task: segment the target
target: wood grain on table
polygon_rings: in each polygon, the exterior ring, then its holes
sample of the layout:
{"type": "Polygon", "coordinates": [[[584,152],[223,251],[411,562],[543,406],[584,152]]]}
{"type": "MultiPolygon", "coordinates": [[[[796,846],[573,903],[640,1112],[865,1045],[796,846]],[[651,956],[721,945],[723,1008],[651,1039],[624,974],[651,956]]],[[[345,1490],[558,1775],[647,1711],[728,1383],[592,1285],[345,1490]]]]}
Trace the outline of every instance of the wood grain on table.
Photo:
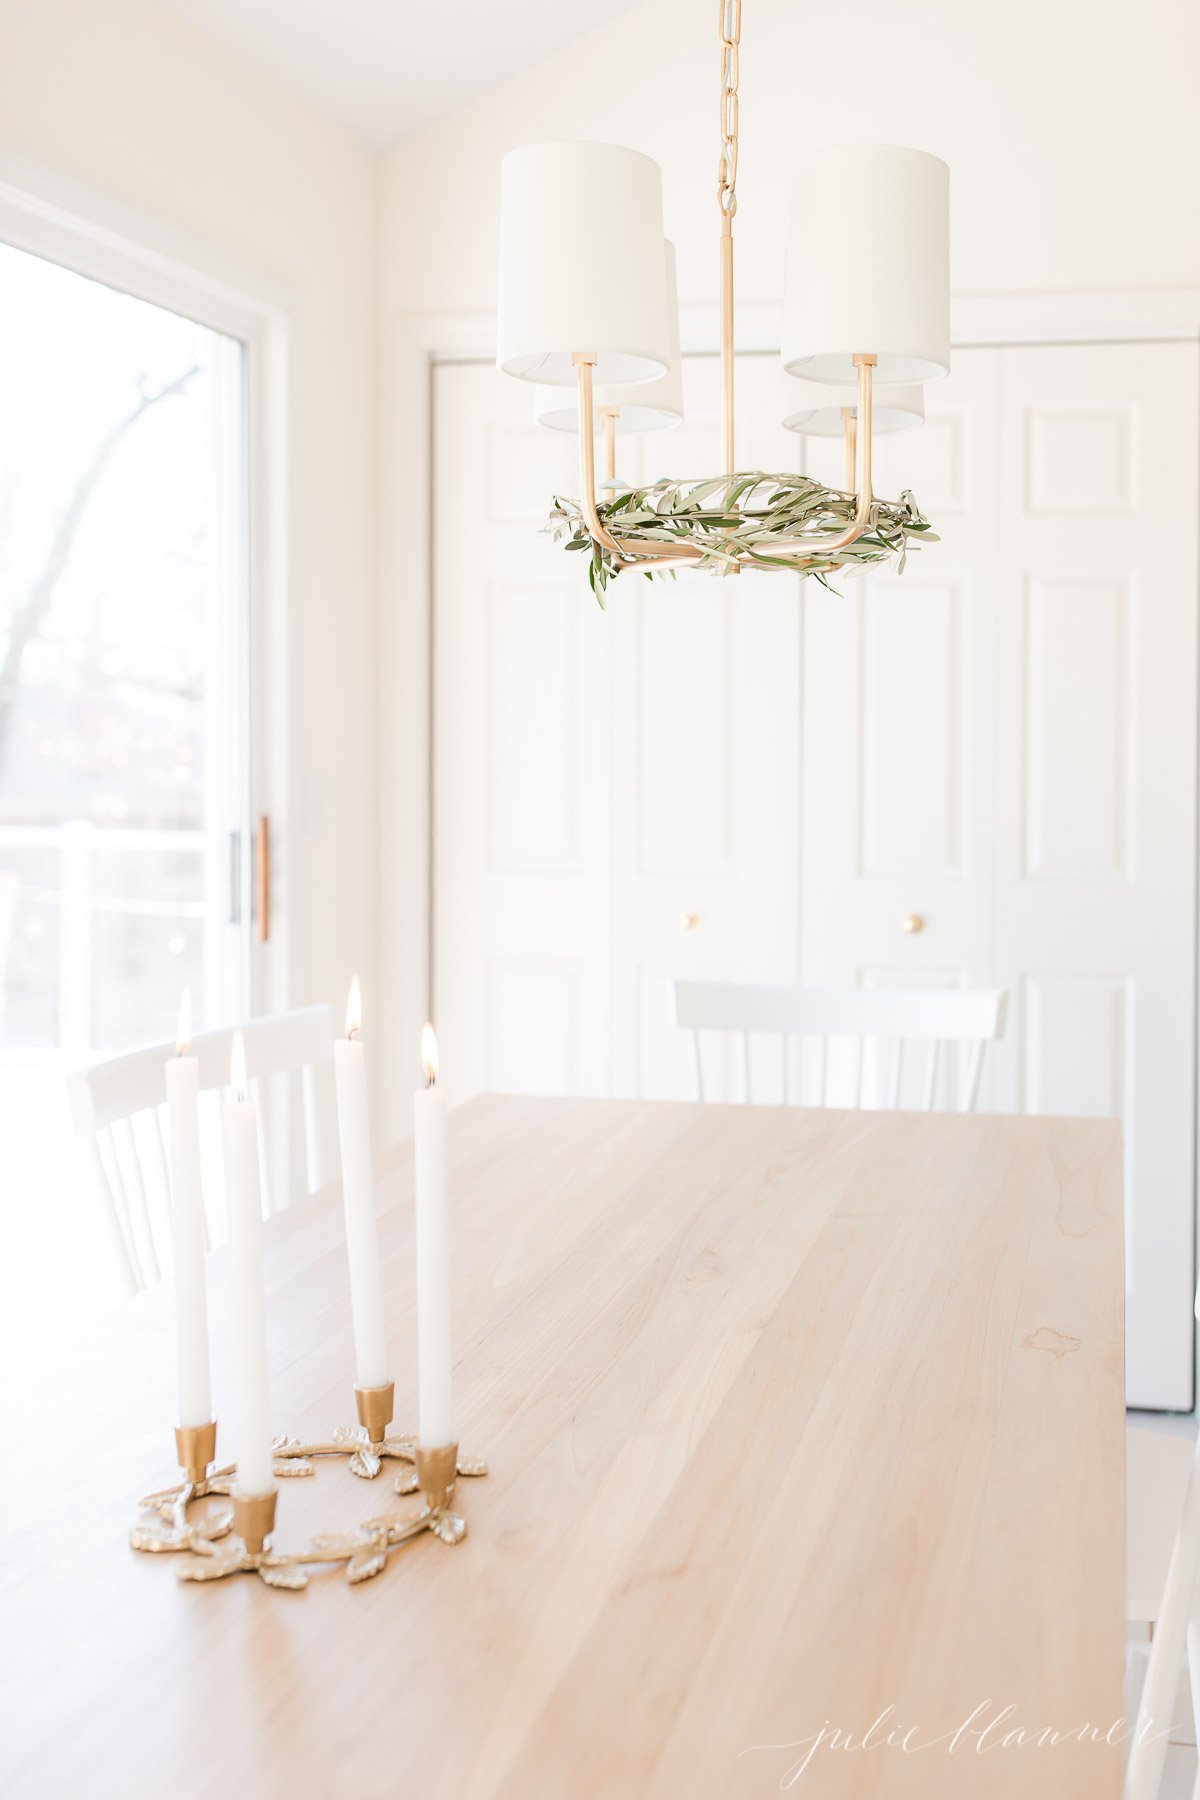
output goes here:
{"type": "MultiPolygon", "coordinates": [[[[1000,1745],[1004,1733],[1104,1731],[1120,1716],[1123,1642],[1123,1284],[1119,1126],[1098,1122],[484,1097],[451,1116],[458,1409],[463,1452],[488,1456],[491,1477],[458,1487],[471,1535],[457,1549],[420,1537],[375,1580],[349,1589],[340,1570],[317,1572],[305,1594],[271,1592],[250,1575],[204,1586],[178,1584],[169,1558],[134,1555],[125,1542],[138,1495],[171,1479],[174,1382],[171,1284],[145,1294],[89,1331],[55,1370],[10,1377],[0,1390],[4,1442],[0,1790],[7,1796],[404,1800],[768,1800],[768,1796],[1117,1796],[1122,1751],[1086,1740],[1000,1745]],[[851,1747],[813,1746],[823,1727],[851,1734],[851,1747]]],[[[277,1428],[310,1437],[353,1419],[353,1369],[340,1198],[333,1190],[267,1224],[270,1346],[277,1428]]],[[[401,1428],[412,1426],[415,1402],[411,1143],[389,1156],[380,1180],[381,1236],[401,1428]]],[[[280,1486],[280,1546],[410,1503],[337,1464],[280,1486]]],[[[219,1418],[230,1418],[224,1256],[212,1257],[214,1376],[219,1418]]]]}

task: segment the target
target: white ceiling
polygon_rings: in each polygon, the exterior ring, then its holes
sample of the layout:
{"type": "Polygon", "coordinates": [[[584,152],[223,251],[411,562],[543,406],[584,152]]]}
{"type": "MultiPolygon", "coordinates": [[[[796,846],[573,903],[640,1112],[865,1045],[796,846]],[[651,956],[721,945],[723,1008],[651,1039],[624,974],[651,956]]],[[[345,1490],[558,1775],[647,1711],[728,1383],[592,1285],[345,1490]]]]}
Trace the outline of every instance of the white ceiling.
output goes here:
{"type": "Polygon", "coordinates": [[[194,24],[277,84],[325,114],[374,147],[386,147],[407,132],[447,112],[476,93],[567,44],[624,7],[609,0],[401,0],[161,0],[171,11],[194,24]]]}

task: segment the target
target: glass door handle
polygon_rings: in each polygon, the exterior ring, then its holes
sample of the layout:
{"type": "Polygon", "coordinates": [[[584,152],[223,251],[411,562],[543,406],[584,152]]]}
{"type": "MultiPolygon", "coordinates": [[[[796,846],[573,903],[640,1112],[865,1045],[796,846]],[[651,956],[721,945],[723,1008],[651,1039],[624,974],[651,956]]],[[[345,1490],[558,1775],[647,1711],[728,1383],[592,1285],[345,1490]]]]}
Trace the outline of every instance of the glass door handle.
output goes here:
{"type": "Polygon", "coordinates": [[[228,852],[228,898],[227,923],[237,927],[241,922],[242,911],[241,890],[242,846],[242,833],[236,829],[232,829],[227,832],[228,852]]]}

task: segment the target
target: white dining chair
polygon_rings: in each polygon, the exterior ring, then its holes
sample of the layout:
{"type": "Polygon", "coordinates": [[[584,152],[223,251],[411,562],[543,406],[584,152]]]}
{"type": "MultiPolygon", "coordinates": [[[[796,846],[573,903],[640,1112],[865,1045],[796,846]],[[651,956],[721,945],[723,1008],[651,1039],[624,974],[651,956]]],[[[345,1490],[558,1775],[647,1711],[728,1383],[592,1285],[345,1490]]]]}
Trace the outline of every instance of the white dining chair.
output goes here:
{"type": "Polygon", "coordinates": [[[701,1033],[736,1034],[741,1046],[741,1099],[750,1100],[751,1037],[762,1034],[778,1039],[781,1046],[780,1102],[786,1103],[791,1093],[793,1045],[815,1040],[817,1105],[828,1104],[830,1039],[849,1039],[852,1043],[851,1094],[854,1107],[863,1105],[864,1046],[871,1041],[895,1045],[882,1105],[899,1107],[907,1053],[920,1047],[925,1053],[920,1108],[928,1112],[934,1107],[945,1047],[956,1044],[968,1052],[958,1094],[961,1111],[972,1111],[976,1105],[986,1045],[1004,1034],[1007,994],[1002,990],[863,988],[838,989],[780,985],[754,985],[676,980],[673,984],[675,1024],[691,1033],[696,1099],[706,1098],[701,1033]]]}
{"type": "MultiPolygon", "coordinates": [[[[165,1060],[175,1052],[169,1042],[111,1058],[68,1076],[69,1096],[76,1133],[88,1141],[91,1164],[117,1262],[131,1293],[160,1280],[163,1262],[160,1252],[169,1237],[168,1149],[165,1128],[165,1060]]],[[[337,1176],[338,1142],[332,1079],[334,1020],[331,1007],[320,1005],[251,1020],[243,1025],[248,1080],[262,1112],[269,1085],[299,1075],[303,1109],[307,1192],[314,1192],[337,1176]]],[[[220,1180],[220,1091],[229,1085],[233,1027],[196,1035],[188,1050],[199,1062],[202,1158],[220,1180]]],[[[275,1211],[268,1186],[266,1211],[275,1211]]]]}
{"type": "MultiPolygon", "coordinates": [[[[1158,1800],[1179,1684],[1185,1663],[1189,1674],[1196,1735],[1200,1742],[1200,1596],[1196,1590],[1200,1566],[1200,1435],[1195,1440],[1130,1424],[1126,1433],[1127,1501],[1126,1622],[1148,1624],[1154,1632],[1148,1648],[1146,1673],[1126,1773],[1125,1800],[1158,1800]]],[[[1193,1800],[1200,1800],[1200,1762],[1193,1785],[1193,1800]]],[[[1200,1290],[1195,1309],[1200,1318],[1200,1290]]]]}

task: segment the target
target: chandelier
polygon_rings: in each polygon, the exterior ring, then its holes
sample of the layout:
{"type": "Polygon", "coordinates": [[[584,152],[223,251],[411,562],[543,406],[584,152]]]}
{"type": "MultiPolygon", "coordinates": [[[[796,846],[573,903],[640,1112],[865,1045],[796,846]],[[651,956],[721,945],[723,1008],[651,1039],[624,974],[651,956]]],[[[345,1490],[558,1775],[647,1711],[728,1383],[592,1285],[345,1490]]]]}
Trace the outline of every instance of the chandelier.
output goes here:
{"type": "Polygon", "coordinates": [[[498,367],[536,386],[535,415],[545,426],[579,433],[579,500],[555,498],[550,526],[570,549],[589,551],[588,576],[599,597],[609,579],[627,569],[649,574],[695,565],[727,574],[754,567],[822,577],[843,566],[891,560],[901,568],[910,544],[937,540],[908,490],[892,503],[872,493],[872,450],[875,434],[922,422],[924,382],[949,372],[948,169],[939,159],[919,150],[883,145],[830,146],[807,156],[798,175],[787,259],[781,342],[784,370],[799,382],[784,424],[799,433],[844,437],[844,488],[830,488],[804,475],[736,469],[734,396],[734,221],[737,209],[741,0],[719,0],[721,75],[719,172],[723,472],[718,476],[632,487],[615,480],[616,435],[665,428],[683,419],[674,249],[664,236],[661,169],[651,158],[629,148],[590,142],[544,143],[513,149],[502,162],[498,367]],[[604,443],[605,480],[597,491],[596,437],[604,443]]]}

